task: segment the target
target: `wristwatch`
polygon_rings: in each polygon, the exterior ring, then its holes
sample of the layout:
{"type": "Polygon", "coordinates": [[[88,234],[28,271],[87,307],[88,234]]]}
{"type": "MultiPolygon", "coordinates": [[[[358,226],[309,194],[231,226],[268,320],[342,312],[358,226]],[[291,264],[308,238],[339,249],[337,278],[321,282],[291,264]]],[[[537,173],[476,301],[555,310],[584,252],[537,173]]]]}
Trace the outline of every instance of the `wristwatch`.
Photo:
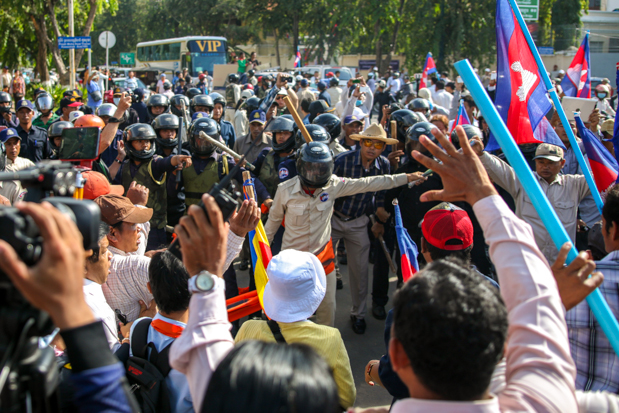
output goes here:
{"type": "Polygon", "coordinates": [[[208,271],[204,270],[189,279],[189,289],[192,293],[203,292],[209,292],[214,288],[215,284],[215,277],[217,277],[208,271]]]}
{"type": "Polygon", "coordinates": [[[112,116],[108,119],[108,123],[121,123],[121,120],[112,116]]]}

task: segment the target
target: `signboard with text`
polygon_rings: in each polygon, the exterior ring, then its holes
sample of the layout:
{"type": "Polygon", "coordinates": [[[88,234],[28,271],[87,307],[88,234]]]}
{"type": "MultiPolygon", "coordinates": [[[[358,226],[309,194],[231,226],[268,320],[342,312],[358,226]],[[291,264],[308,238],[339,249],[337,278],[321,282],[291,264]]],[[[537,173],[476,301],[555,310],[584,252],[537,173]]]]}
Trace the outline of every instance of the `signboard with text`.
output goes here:
{"type": "MultiPolygon", "coordinates": [[[[368,70],[372,70],[376,65],[376,60],[359,60],[358,66],[360,71],[368,70]]],[[[399,70],[400,62],[399,60],[391,60],[390,64],[389,65],[391,70],[395,71],[399,70]]]]}
{"type": "Polygon", "coordinates": [[[539,0],[516,0],[517,4],[525,21],[537,21],[539,17],[539,0]]]}
{"type": "Polygon", "coordinates": [[[58,49],[91,49],[91,38],[88,36],[81,36],[79,37],[58,37],[58,49]]]}

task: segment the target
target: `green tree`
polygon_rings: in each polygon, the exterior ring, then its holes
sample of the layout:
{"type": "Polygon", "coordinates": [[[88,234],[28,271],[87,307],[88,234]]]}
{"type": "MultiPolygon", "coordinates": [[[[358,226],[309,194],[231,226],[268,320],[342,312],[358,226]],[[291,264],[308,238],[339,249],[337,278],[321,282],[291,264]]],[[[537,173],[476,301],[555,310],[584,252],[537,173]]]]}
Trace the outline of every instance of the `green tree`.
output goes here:
{"type": "Polygon", "coordinates": [[[576,46],[579,42],[578,36],[581,25],[582,10],[587,10],[588,4],[588,0],[556,0],[552,10],[552,29],[554,36],[554,47],[556,51],[565,50],[571,46],[576,46]]]}

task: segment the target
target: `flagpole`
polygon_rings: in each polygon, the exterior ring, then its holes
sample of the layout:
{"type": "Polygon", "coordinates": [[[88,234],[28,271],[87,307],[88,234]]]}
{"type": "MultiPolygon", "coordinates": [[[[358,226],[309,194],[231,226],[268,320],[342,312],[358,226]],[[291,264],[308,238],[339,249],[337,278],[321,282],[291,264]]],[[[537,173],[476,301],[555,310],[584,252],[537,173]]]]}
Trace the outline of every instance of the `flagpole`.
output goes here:
{"type": "Polygon", "coordinates": [[[561,104],[556,90],[552,84],[537,48],[528,29],[516,2],[516,0],[508,0],[517,19],[520,27],[526,39],[532,54],[536,61],[540,75],[547,89],[554,104],[555,109],[559,116],[579,165],[585,177],[591,193],[601,215],[603,207],[603,202],[588,165],[579,147],[578,143],[561,104]]]}
{"type": "MultiPolygon", "coordinates": [[[[556,213],[539,185],[519,148],[473,70],[468,60],[461,60],[454,65],[467,87],[500,146],[534,206],[544,225],[558,249],[566,242],[570,242],[572,246],[565,263],[570,264],[576,257],[578,253],[556,213]]],[[[597,289],[586,297],[588,304],[602,328],[615,352],[619,355],[619,324],[610,309],[601,292],[597,289]]],[[[596,192],[598,187],[594,187],[596,192]]]]}

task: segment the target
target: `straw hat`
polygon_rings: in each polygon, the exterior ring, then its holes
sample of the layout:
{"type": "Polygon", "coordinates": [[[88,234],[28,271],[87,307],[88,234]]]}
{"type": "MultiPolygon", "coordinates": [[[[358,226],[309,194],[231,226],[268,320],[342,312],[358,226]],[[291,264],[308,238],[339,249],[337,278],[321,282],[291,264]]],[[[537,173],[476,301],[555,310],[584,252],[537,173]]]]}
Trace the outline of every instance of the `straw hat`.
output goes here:
{"type": "Polygon", "coordinates": [[[354,134],[349,137],[352,139],[358,141],[362,139],[370,139],[382,141],[389,145],[397,144],[399,140],[395,139],[388,138],[385,131],[382,126],[376,123],[372,123],[367,129],[360,134],[354,134]]]}

